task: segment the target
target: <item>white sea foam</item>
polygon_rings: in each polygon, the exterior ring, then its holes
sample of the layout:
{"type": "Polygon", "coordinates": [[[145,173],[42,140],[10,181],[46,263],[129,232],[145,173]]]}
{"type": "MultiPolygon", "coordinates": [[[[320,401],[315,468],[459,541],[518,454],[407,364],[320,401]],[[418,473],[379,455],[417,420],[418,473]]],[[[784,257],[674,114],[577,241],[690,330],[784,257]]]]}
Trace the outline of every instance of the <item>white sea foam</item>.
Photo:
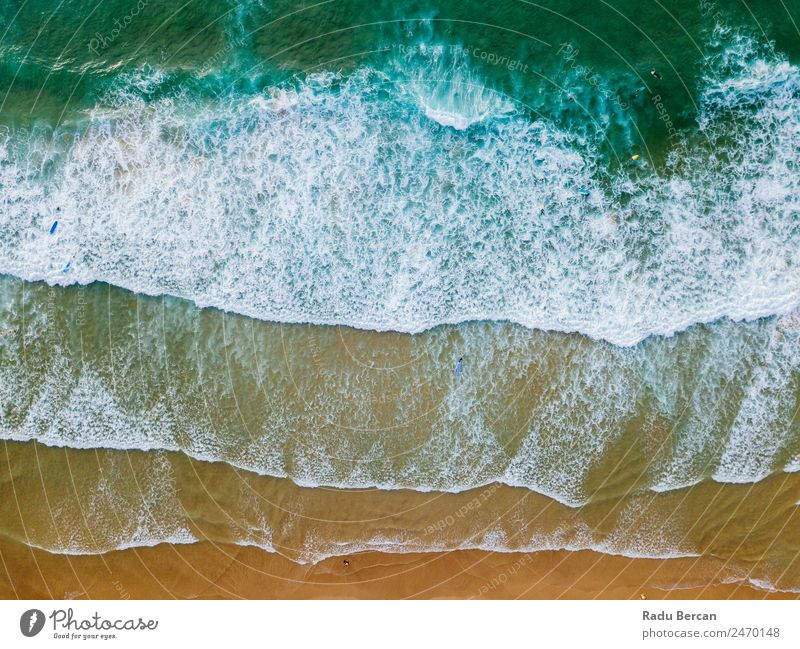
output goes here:
{"type": "MultiPolygon", "coordinates": [[[[726,316],[736,320],[786,313],[800,304],[800,178],[796,172],[800,126],[797,67],[759,59],[730,78],[711,80],[703,100],[699,138],[689,138],[663,174],[645,166],[635,179],[603,169],[591,142],[529,116],[481,86],[462,67],[441,71],[444,81],[412,70],[404,75],[361,70],[345,77],[324,73],[295,88],[276,90],[259,101],[235,96],[199,106],[184,97],[145,103],[133,83],[108,110],[95,112],[79,137],[62,152],[46,137],[20,144],[11,135],[0,151],[0,272],[61,284],[102,280],[146,294],[171,294],[262,319],[417,332],[439,324],[481,319],[513,321],[534,328],[580,332],[621,345],[631,345],[652,334],[665,335],[726,316]],[[49,224],[59,217],[57,237],[48,235],[49,224]]],[[[146,91],[161,78],[149,71],[146,91]]]]}
{"type": "MultiPolygon", "coordinates": [[[[465,539],[447,538],[448,531],[422,540],[409,531],[368,532],[362,536],[355,527],[353,533],[340,529],[337,536],[321,538],[312,526],[303,530],[295,544],[278,549],[271,543],[276,531],[263,515],[263,505],[253,492],[242,489],[242,520],[230,519],[231,537],[223,531],[223,537],[210,540],[260,548],[271,553],[277,553],[299,564],[315,564],[330,558],[370,551],[397,554],[475,550],[500,553],[516,553],[523,557],[528,553],[555,551],[594,551],[609,555],[638,559],[671,559],[700,557],[704,554],[683,541],[677,543],[669,538],[681,538],[680,530],[664,529],[662,514],[635,503],[629,504],[609,533],[604,533],[580,521],[543,528],[528,521],[511,535],[496,525],[469,533],[465,539]],[[254,516],[259,521],[254,527],[246,522],[250,517],[248,499],[255,504],[254,516]]],[[[136,547],[148,547],[164,543],[192,543],[198,540],[179,519],[185,513],[178,507],[171,517],[170,526],[177,525],[178,529],[170,533],[166,529],[142,531],[142,522],[135,510],[128,507],[120,509],[112,522],[117,531],[101,541],[75,538],[57,545],[28,538],[26,544],[60,554],[88,555],[136,547]]],[[[728,559],[724,570],[720,570],[715,577],[723,583],[749,582],[758,589],[782,592],[796,592],[796,588],[787,587],[785,572],[777,581],[764,568],[740,567],[736,561],[728,559]]],[[[119,507],[120,503],[103,492],[114,489],[98,489],[99,494],[82,494],[82,498],[101,498],[103,507],[119,507]]],[[[76,522],[66,522],[56,510],[57,524],[61,529],[78,529],[76,522]]],[[[292,516],[280,521],[281,534],[287,535],[292,516]]],[[[142,494],[143,503],[157,494],[142,494]]],[[[103,535],[105,527],[95,527],[103,535]]],[[[92,526],[100,522],[94,517],[92,526]]]]}
{"type": "MultiPolygon", "coordinates": [[[[782,330],[775,319],[750,325],[721,322],[708,331],[694,330],[672,339],[653,339],[633,350],[588,342],[579,338],[558,340],[570,363],[530,394],[518,393],[518,377],[536,376],[530,358],[549,364],[546,347],[530,347],[529,331],[517,328],[470,327],[458,340],[459,351],[468,359],[467,379],[447,385],[452,373],[437,360],[450,355],[447,335],[429,335],[425,344],[429,359],[401,383],[406,387],[398,392],[368,365],[340,366],[298,404],[296,395],[307,393],[306,381],[319,379],[313,372],[281,374],[287,359],[267,355],[260,370],[264,400],[253,394],[246,422],[210,420],[207,403],[230,398],[228,383],[215,386],[208,376],[228,376],[230,359],[252,348],[250,339],[229,331],[233,341],[243,339],[243,350],[228,342],[228,359],[205,365],[203,373],[181,388],[161,385],[160,372],[140,363],[115,366],[113,379],[86,362],[80,369],[72,368],[70,352],[54,354],[44,372],[29,377],[22,351],[10,347],[0,370],[0,414],[0,434],[0,438],[78,448],[182,452],[200,461],[221,462],[262,475],[290,479],[301,486],[459,492],[498,482],[535,491],[574,508],[615,494],[619,489],[629,494],[631,486],[624,482],[634,472],[642,475],[634,490],[664,492],[712,479],[723,482],[755,482],[777,472],[798,470],[797,422],[792,417],[797,405],[800,330],[782,330]],[[398,428],[384,428],[391,420],[376,421],[373,403],[388,389],[398,407],[398,428]],[[616,470],[598,482],[598,471],[612,455],[616,470]],[[443,390],[440,401],[431,402],[430,386],[443,390]],[[629,446],[636,465],[618,451],[629,446]]],[[[117,348],[120,359],[150,354],[150,341],[131,339],[132,349],[117,348]]],[[[246,364],[236,367],[237,380],[248,386],[256,384],[246,364]]],[[[28,308],[28,327],[32,332],[46,312],[28,308]]],[[[180,311],[173,316],[192,332],[191,316],[180,311]]],[[[290,363],[306,369],[309,364],[302,355],[290,363]]],[[[255,531],[254,542],[266,543],[255,531]]]]}
{"type": "Polygon", "coordinates": [[[105,455],[96,459],[100,467],[99,478],[93,482],[80,471],[77,477],[70,471],[71,487],[50,495],[47,508],[26,512],[26,529],[34,536],[24,539],[26,543],[55,553],[73,555],[98,554],[121,549],[156,546],[162,543],[185,544],[195,543],[199,540],[188,528],[186,514],[178,500],[168,461],[162,454],[154,453],[148,458],[147,470],[134,484],[124,479],[131,476],[130,461],[122,455],[105,455]]]}
{"type": "Polygon", "coordinates": [[[727,443],[713,478],[722,482],[756,482],[771,474],[782,452],[798,427],[795,421],[797,409],[796,395],[798,388],[796,369],[800,363],[795,347],[794,358],[771,354],[770,363],[754,367],[749,384],[740,404],[739,410],[728,435],[727,443]]]}
{"type": "MultiPolygon", "coordinates": [[[[725,156],[711,160],[687,141],[670,176],[617,177],[603,190],[590,144],[543,123],[502,111],[459,131],[429,121],[412,92],[388,76],[364,69],[346,78],[323,73],[303,85],[261,98],[193,106],[176,101],[146,104],[127,91],[110,110],[95,114],[80,138],[58,153],[39,136],[18,150],[10,141],[0,152],[2,271],[61,284],[102,279],[146,293],[171,293],[266,319],[339,323],[414,331],[439,322],[502,318],[544,328],[576,330],[623,345],[726,315],[736,319],[792,310],[798,301],[800,178],[792,171],[799,141],[795,67],[759,61],[709,89],[701,129],[725,156]],[[764,97],[744,111],[736,93],[717,90],[739,83],[764,97]],[[49,157],[56,161],[52,179],[39,173],[49,157]],[[579,186],[594,187],[589,199],[575,196],[579,186]],[[604,215],[612,205],[618,217],[614,228],[604,215]],[[625,191],[633,197],[623,208],[615,199],[625,191]],[[47,233],[60,205],[57,234],[47,233]]],[[[371,445],[296,409],[278,372],[269,388],[268,417],[239,437],[214,428],[185,395],[170,392],[143,410],[129,404],[122,376],[111,383],[86,366],[76,375],[60,357],[40,382],[21,395],[24,365],[0,364],[0,399],[9,412],[25,412],[21,422],[0,419],[2,438],[81,448],[171,450],[308,485],[456,492],[496,482],[532,489],[574,507],[592,500],[587,480],[647,399],[674,429],[654,451],[642,489],[668,491],[709,479],[741,483],[800,466],[791,423],[797,388],[797,334],[790,314],[767,326],[735,327],[719,322],[715,335],[646,341],[661,347],[629,350],[600,344],[582,355],[519,415],[526,425],[510,443],[502,424],[487,415],[486,383],[451,385],[429,434],[411,450],[391,436],[376,435],[371,445]],[[731,425],[718,406],[728,385],[738,386],[741,406],[731,425]]],[[[375,384],[370,372],[328,380],[312,409],[331,421],[345,415],[356,430],[370,430],[375,384]]],[[[462,352],[485,382],[502,366],[505,379],[530,371],[530,352],[524,339],[499,346],[494,332],[465,335],[462,352]]],[[[396,398],[410,413],[422,409],[416,391],[426,386],[411,382],[396,398]]],[[[27,335],[36,335],[48,318],[27,310],[27,335]]],[[[452,352],[431,338],[428,352],[442,360],[452,352]]],[[[141,85],[149,92],[159,76],[141,85]]]]}
{"type": "MultiPolygon", "coordinates": [[[[55,362],[24,420],[15,425],[1,418],[0,438],[37,439],[51,445],[147,450],[154,469],[137,483],[142,493],[131,492],[132,481],[125,468],[126,454],[101,454],[120,463],[103,465],[104,480],[77,489],[91,514],[88,524],[82,523],[74,501],[55,502],[56,528],[74,533],[46,546],[56,552],[89,553],[175,541],[191,543],[194,538],[164,456],[156,448],[179,449],[202,461],[220,461],[258,473],[288,477],[307,486],[461,491],[494,479],[541,492],[572,507],[596,500],[586,489],[587,476],[608,460],[609,451],[636,414],[637,405],[650,394],[658,396],[656,407],[675,420],[675,403],[686,403],[680,392],[706,394],[676,412],[685,423],[667,437],[667,449],[643,443],[654,469],[633,491],[627,484],[621,497],[631,502],[603,528],[574,523],[555,530],[534,518],[521,518],[512,534],[484,525],[496,515],[482,509],[461,522],[476,526],[466,534],[449,528],[420,539],[406,532],[339,535],[315,534],[287,515],[278,526],[265,515],[265,501],[247,485],[255,477],[238,474],[240,489],[226,492],[235,504],[220,504],[220,519],[212,525],[223,541],[256,546],[307,563],[362,550],[413,552],[475,548],[506,552],[585,549],[631,557],[667,558],[702,554],[687,542],[687,529],[696,523],[673,505],[685,496],[653,498],[647,491],[657,480],[665,489],[704,478],[760,478],[762,466],[781,471],[779,460],[797,442],[779,415],[796,399],[782,382],[772,402],[778,416],[762,421],[741,417],[730,435],[723,426],[731,420],[720,408],[704,419],[706,404],[724,400],[726,384],[743,397],[742,412],[769,378],[751,370],[772,365],[797,378],[799,330],[781,333],[776,320],[745,325],[721,322],[705,333],[699,328],[672,339],[653,339],[634,349],[622,349],[573,337],[557,339],[570,349],[563,377],[529,400],[519,445],[501,443],[501,427],[481,394],[491,391],[490,402],[505,394],[489,367],[499,363],[501,376],[517,377],[529,361],[524,350],[531,333],[518,328],[491,353],[480,354],[502,329],[480,324],[459,343],[469,361],[465,378],[446,393],[428,443],[407,450],[406,458],[391,457],[394,434],[375,431],[319,430],[319,418],[286,404],[280,381],[271,378],[264,387],[272,400],[261,428],[232,434],[207,423],[208,413],[192,410],[181,391],[167,390],[157,404],[144,411],[135,401],[127,403],[131,381],[141,381],[141,367],[116,367],[113,381],[85,367],[77,377],[55,362]],[[376,440],[372,447],[357,443],[367,435],[376,440]],[[358,457],[358,463],[339,462],[342,457],[358,457]],[[704,439],[708,426],[717,439],[704,439]],[[709,340],[727,341],[727,346],[709,344],[709,340]],[[752,426],[749,442],[743,426],[752,426]],[[95,538],[85,530],[101,530],[95,538]],[[719,360],[737,358],[727,366],[719,360]],[[121,494],[117,480],[128,488],[121,494]],[[81,421],[73,413],[87,413],[81,421]]],[[[25,391],[14,358],[0,366],[0,412],[24,412],[25,391]]],[[[357,401],[371,402],[363,385],[375,371],[354,372],[343,369],[340,388],[357,391],[357,401]]],[[[327,401],[342,404],[334,385],[313,402],[320,415],[337,418],[327,401]]],[[[633,438],[653,435],[646,418],[638,420],[633,438]]],[[[433,335],[426,349],[435,360],[443,353],[433,335]]],[[[206,376],[201,389],[216,405],[216,393],[206,376]]],[[[407,395],[402,402],[413,412],[420,404],[407,395]]],[[[212,365],[206,369],[210,376],[225,373],[212,365]]],[[[28,313],[34,324],[40,314],[35,307],[28,313]]],[[[506,407],[501,397],[495,412],[506,407]]],[[[624,445],[641,443],[629,437],[624,445]]]]}
{"type": "Polygon", "coordinates": [[[411,96],[422,109],[426,116],[437,123],[462,131],[477,123],[515,112],[510,100],[491,88],[487,88],[479,77],[469,68],[465,53],[454,55],[450,48],[441,45],[429,47],[422,44],[417,52],[414,48],[407,53],[398,76],[400,80],[397,85],[411,96]],[[421,65],[417,58],[423,59],[421,65]]]}

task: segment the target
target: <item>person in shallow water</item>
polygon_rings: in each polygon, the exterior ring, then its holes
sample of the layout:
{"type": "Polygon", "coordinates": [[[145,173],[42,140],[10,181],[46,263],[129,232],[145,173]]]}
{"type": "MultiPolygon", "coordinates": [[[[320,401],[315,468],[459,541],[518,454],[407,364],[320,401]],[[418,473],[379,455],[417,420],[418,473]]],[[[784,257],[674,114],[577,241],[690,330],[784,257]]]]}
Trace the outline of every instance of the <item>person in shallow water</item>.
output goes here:
{"type": "Polygon", "coordinates": [[[456,364],[455,369],[456,376],[459,377],[461,376],[463,364],[463,358],[459,358],[456,364]]]}

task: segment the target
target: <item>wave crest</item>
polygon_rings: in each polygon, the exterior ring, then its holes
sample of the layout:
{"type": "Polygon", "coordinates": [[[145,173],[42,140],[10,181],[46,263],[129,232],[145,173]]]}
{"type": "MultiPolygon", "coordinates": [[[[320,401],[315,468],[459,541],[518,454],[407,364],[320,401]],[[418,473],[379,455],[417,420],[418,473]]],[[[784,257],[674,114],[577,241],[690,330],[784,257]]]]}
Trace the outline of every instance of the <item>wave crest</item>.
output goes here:
{"type": "Polygon", "coordinates": [[[347,325],[367,329],[418,332],[439,324],[478,320],[509,320],[531,328],[579,332],[620,345],[632,345],[653,334],[665,335],[717,318],[748,319],[788,312],[800,304],[800,180],[795,172],[800,130],[797,69],[781,61],[767,65],[760,60],[738,79],[727,79],[708,89],[698,132],[679,146],[672,164],[662,174],[644,163],[634,174],[607,170],[592,143],[520,112],[497,111],[480,88],[478,95],[440,95],[435,82],[417,104],[426,75],[390,76],[367,68],[346,76],[325,73],[256,100],[236,96],[201,106],[184,98],[148,102],[122,99],[113,111],[95,112],[67,147],[58,136],[6,141],[1,159],[0,272],[59,285],[100,280],[146,294],[170,294],[265,320],[347,325]],[[723,101],[739,88],[760,96],[758,103],[723,101]],[[474,113],[450,110],[455,97],[473,105],[474,113]],[[55,237],[47,232],[57,214],[61,225],[55,237]]]}

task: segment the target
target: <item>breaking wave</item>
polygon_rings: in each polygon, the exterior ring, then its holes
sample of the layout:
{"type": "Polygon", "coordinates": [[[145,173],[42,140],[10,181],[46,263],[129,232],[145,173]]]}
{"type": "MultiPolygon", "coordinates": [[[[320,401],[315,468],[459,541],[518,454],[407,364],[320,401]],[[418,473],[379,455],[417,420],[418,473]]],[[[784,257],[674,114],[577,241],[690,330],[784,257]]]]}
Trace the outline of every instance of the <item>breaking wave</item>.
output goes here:
{"type": "Polygon", "coordinates": [[[800,71],[787,62],[755,59],[723,78],[708,78],[696,132],[685,135],[663,167],[639,160],[636,165],[607,164],[592,138],[568,133],[480,84],[465,63],[443,63],[434,53],[422,71],[414,67],[383,72],[365,68],[346,75],[326,73],[256,96],[233,95],[203,103],[181,94],[148,102],[147,95],[164,80],[157,70],[110,97],[79,125],[53,131],[38,129],[24,139],[9,133],[0,151],[0,272],[53,284],[106,282],[145,294],[167,294],[269,321],[345,325],[365,329],[418,332],[443,323],[505,319],[532,328],[578,332],[619,345],[633,345],[651,335],[669,335],[693,325],[726,317],[737,320],[787,313],[800,304],[800,175],[796,174],[800,137],[800,71]]]}

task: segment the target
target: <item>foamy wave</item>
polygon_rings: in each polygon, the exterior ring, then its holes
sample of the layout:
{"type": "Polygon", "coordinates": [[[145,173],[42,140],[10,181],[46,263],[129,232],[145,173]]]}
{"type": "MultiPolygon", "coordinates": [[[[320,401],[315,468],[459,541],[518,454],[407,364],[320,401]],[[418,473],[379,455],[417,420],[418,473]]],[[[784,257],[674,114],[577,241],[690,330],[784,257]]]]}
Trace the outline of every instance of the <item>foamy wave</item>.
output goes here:
{"type": "Polygon", "coordinates": [[[423,45],[407,50],[399,76],[398,87],[404,89],[418,104],[428,118],[444,126],[448,126],[458,130],[464,130],[475,124],[515,112],[514,108],[510,101],[495,90],[486,87],[482,81],[468,66],[465,54],[442,45],[430,47],[423,45]],[[410,70],[411,74],[405,79],[403,74],[410,70]]]}
{"type": "Polygon", "coordinates": [[[131,463],[123,456],[98,458],[101,474],[96,483],[89,480],[82,474],[70,474],[72,493],[68,490],[51,494],[41,511],[25,511],[26,524],[32,535],[20,540],[29,545],[55,553],[70,555],[92,555],[133,548],[152,547],[165,543],[178,544],[193,544],[199,540],[189,528],[186,513],[178,499],[168,460],[161,454],[153,453],[144,479],[128,486],[120,476],[132,475],[131,463]]]}
{"type": "MultiPolygon", "coordinates": [[[[290,479],[300,486],[460,492],[495,483],[528,489],[573,508],[612,497],[622,488],[614,474],[597,485],[596,474],[616,448],[631,446],[630,457],[620,475],[639,475],[636,492],[665,492],[711,480],[730,483],[757,482],[782,471],[797,471],[798,451],[795,419],[800,361],[799,329],[784,330],[776,319],[743,326],[725,322],[668,339],[653,339],[635,348],[618,348],[575,337],[558,339],[558,354],[548,349],[554,340],[517,327],[473,326],[457,332],[442,330],[424,335],[425,354],[405,376],[390,376],[362,363],[319,369],[313,361],[339,352],[337,332],[324,344],[314,335],[295,338],[277,328],[259,332],[259,358],[253,359],[253,334],[244,318],[239,324],[205,318],[197,310],[172,304],[167,327],[175,330],[174,342],[142,329],[115,347],[115,357],[131,360],[115,368],[113,380],[97,362],[87,358],[77,367],[69,349],[40,327],[50,322],[46,299],[27,290],[3,296],[11,312],[25,308],[27,345],[16,347],[4,339],[4,362],[0,367],[0,438],[58,447],[180,452],[204,462],[222,462],[257,474],[290,479]],[[175,383],[165,385],[159,350],[165,345],[181,356],[176,340],[188,340],[212,351],[206,356],[191,359],[175,383]],[[209,419],[208,403],[224,403],[240,390],[249,410],[246,420],[226,413],[223,420],[209,419]],[[539,365],[552,366],[541,387],[518,399],[519,383],[539,374],[539,365]],[[456,350],[468,360],[470,381],[455,381],[449,362],[456,350]],[[33,374],[25,361],[37,354],[34,342],[47,347],[48,364],[33,374]],[[235,362],[237,388],[209,383],[206,376],[229,376],[231,358],[249,359],[235,362]],[[381,415],[374,406],[387,393],[396,407],[381,415]]],[[[156,301],[141,301],[142,322],[153,320],[156,301]]],[[[105,317],[103,300],[84,316],[89,323],[105,317]]],[[[114,326],[126,332],[131,325],[121,318],[114,326]]]]}
{"type": "Polygon", "coordinates": [[[148,102],[119,96],[112,111],[96,112],[71,144],[43,135],[19,143],[11,136],[0,151],[0,271],[57,285],[102,280],[146,294],[170,294],[265,320],[347,325],[367,329],[417,332],[440,324],[482,319],[512,321],[531,328],[579,332],[620,345],[632,345],[652,334],[665,335],[726,316],[738,320],[787,313],[800,304],[800,180],[796,172],[800,125],[796,66],[758,60],[736,77],[719,81],[706,91],[700,134],[685,143],[663,175],[644,165],[635,178],[605,170],[590,142],[510,108],[457,67],[442,87],[420,75],[392,76],[365,69],[345,77],[322,73],[293,89],[277,91],[259,101],[238,97],[199,106],[185,98],[148,102]],[[61,223],[54,236],[47,233],[55,218],[61,223]],[[734,101],[743,94],[760,100],[734,101]]]}
{"type": "MultiPolygon", "coordinates": [[[[378,552],[396,555],[477,550],[488,552],[521,555],[521,560],[512,564],[508,577],[529,561],[526,557],[532,553],[562,551],[572,552],[591,551],[607,555],[637,559],[651,559],[668,560],[705,556],[683,544],[674,544],[666,539],[662,521],[647,521],[645,516],[635,521],[645,529],[638,529],[631,536],[624,524],[619,525],[607,537],[583,523],[568,525],[546,532],[536,529],[523,529],[511,538],[499,527],[487,528],[463,541],[436,539],[422,540],[408,532],[372,534],[360,539],[343,534],[341,538],[320,539],[311,529],[300,547],[276,549],[269,541],[260,541],[251,534],[241,538],[206,539],[247,547],[256,547],[271,554],[278,554],[300,565],[316,564],[329,559],[366,552],[378,552]]],[[[713,571],[714,581],[722,584],[747,583],[757,589],[772,592],[798,592],[798,589],[783,584],[788,580],[783,572],[776,581],[762,568],[740,567],[737,560],[728,559],[713,571]]],[[[28,545],[59,554],[78,555],[85,554],[92,555],[111,551],[97,548],[63,548],[46,544],[41,545],[27,538],[28,545]]],[[[132,539],[120,543],[116,550],[151,546],[161,544],[148,539],[143,542],[132,539]]],[[[162,543],[180,544],[198,542],[190,535],[161,540],[162,543]]],[[[666,590],[692,588],[692,584],[678,584],[656,586],[666,590]]],[[[260,533],[270,540],[273,533],[266,521],[260,533]]],[[[491,589],[503,583],[506,579],[502,578],[491,589]]],[[[626,510],[637,509],[629,506],[626,510]]]]}

